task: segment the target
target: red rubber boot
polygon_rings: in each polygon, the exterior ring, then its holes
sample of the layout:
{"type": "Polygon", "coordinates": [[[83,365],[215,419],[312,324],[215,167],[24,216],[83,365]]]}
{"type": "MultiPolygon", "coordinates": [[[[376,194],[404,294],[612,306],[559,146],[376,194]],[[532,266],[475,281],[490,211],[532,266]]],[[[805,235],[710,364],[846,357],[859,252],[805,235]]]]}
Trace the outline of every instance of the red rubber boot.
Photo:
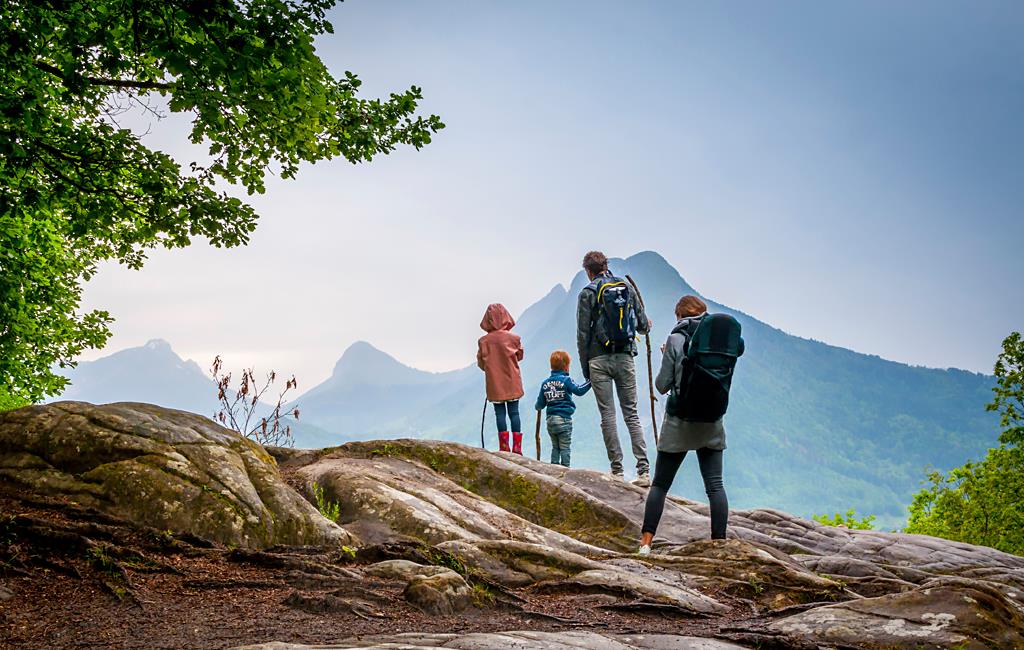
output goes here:
{"type": "Polygon", "coordinates": [[[499,441],[499,450],[507,452],[510,451],[509,442],[509,432],[503,431],[498,433],[499,441]]]}
{"type": "Polygon", "coordinates": [[[523,434],[520,432],[512,432],[513,440],[512,452],[516,454],[522,455],[522,448],[523,434]]]}

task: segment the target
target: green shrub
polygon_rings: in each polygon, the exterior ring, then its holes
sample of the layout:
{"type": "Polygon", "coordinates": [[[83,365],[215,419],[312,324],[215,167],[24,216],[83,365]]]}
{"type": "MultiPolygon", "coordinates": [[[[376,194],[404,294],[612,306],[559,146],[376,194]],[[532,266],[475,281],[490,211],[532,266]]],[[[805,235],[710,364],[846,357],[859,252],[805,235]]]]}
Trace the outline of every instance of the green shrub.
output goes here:
{"type": "Polygon", "coordinates": [[[830,526],[845,527],[849,529],[860,530],[874,530],[875,515],[867,515],[859,519],[857,518],[855,510],[852,508],[846,511],[845,516],[837,512],[831,517],[825,514],[817,515],[812,515],[812,519],[821,524],[830,526]]]}
{"type": "Polygon", "coordinates": [[[969,462],[944,474],[938,471],[929,472],[924,482],[924,488],[915,495],[909,509],[910,515],[906,532],[932,535],[956,541],[983,545],[1024,556],[1024,446],[1024,371],[1024,342],[1019,332],[1013,332],[1003,341],[1003,350],[995,366],[996,386],[992,389],[996,396],[986,408],[1000,413],[1002,430],[999,447],[991,448],[981,462],[969,462]]]}
{"type": "Polygon", "coordinates": [[[322,515],[333,522],[337,522],[340,517],[340,504],[336,502],[328,500],[325,496],[323,487],[315,482],[312,485],[312,490],[317,508],[322,515]]]}
{"type": "Polygon", "coordinates": [[[909,509],[910,515],[906,532],[930,535],[952,540],[987,546],[1018,555],[1024,555],[1024,451],[1021,447],[1004,445],[990,450],[982,461],[955,468],[945,475],[937,471],[929,472],[924,488],[916,494],[909,509]]]}

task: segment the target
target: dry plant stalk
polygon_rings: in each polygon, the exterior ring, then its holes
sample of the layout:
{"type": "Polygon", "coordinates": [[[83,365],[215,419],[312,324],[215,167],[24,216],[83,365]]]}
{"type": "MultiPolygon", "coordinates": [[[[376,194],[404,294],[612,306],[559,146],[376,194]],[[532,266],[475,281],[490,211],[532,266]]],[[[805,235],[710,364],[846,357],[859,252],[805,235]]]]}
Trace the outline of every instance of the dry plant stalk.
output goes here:
{"type": "Polygon", "coordinates": [[[261,445],[294,447],[294,439],[291,427],[286,421],[290,416],[298,421],[300,413],[298,406],[288,404],[285,397],[290,391],[297,388],[297,381],[294,376],[287,380],[284,389],[279,392],[269,414],[264,416],[258,415],[261,399],[271,388],[277,379],[276,371],[270,370],[261,386],[257,380],[252,367],[243,370],[240,386],[236,392],[231,389],[232,373],[222,374],[223,362],[218,354],[211,365],[211,374],[217,386],[220,408],[214,415],[214,420],[261,445]]]}

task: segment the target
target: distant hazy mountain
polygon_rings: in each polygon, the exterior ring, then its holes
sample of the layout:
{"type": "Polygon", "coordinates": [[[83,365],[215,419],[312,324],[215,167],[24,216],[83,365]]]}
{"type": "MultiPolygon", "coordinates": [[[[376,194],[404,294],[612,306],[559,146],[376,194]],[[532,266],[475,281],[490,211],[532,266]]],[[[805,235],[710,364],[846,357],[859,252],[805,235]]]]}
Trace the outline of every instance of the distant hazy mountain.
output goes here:
{"type": "Polygon", "coordinates": [[[94,361],[80,362],[76,368],[63,371],[72,382],[59,399],[78,400],[100,403],[120,401],[135,401],[151,403],[211,416],[217,408],[216,389],[212,380],[194,361],[181,359],[172,349],[169,343],[160,339],[152,339],[143,346],[125,349],[94,361]]]}
{"type": "Polygon", "coordinates": [[[431,373],[408,367],[366,342],[357,342],[348,348],[336,364],[331,377],[300,397],[306,419],[327,430],[340,433],[344,438],[382,436],[418,436],[431,427],[415,416],[419,412],[444,402],[450,395],[475,384],[480,372],[473,368],[441,373],[431,373]]]}
{"type": "MultiPolygon", "coordinates": [[[[990,397],[991,377],[964,371],[912,367],[787,334],[747,315],[706,299],[713,310],[731,313],[741,321],[748,348],[736,371],[727,423],[729,451],[726,455],[726,484],[732,507],[772,506],[803,514],[853,508],[878,515],[883,525],[895,526],[905,518],[906,508],[927,464],[946,469],[982,455],[995,436],[997,420],[983,409],[990,397]]],[[[344,437],[368,438],[386,436],[436,437],[478,445],[483,389],[482,374],[474,367],[438,374],[416,371],[362,342],[345,353],[331,378],[302,397],[307,420],[344,437]]],[[[567,349],[575,359],[575,308],[578,294],[587,281],[579,272],[567,292],[560,284],[520,316],[515,330],[523,336],[526,355],[522,370],[527,394],[522,406],[528,453],[533,453],[534,398],[547,369],[548,354],[555,349],[567,349]]],[[[652,336],[655,373],[661,360],[658,350],[674,323],[673,305],[684,293],[697,293],[659,254],[647,252],[610,263],[615,274],[630,274],[639,284],[655,327],[652,336]]],[[[608,468],[592,395],[579,399],[573,440],[574,464],[601,469],[608,468]]],[[[704,496],[693,459],[689,460],[674,491],[697,498],[704,496]]],[[[651,438],[645,358],[636,358],[644,423],[651,438]]],[[[485,434],[489,448],[496,447],[492,415],[488,410],[485,434]]],[[[620,420],[620,433],[629,463],[628,440],[620,420]]],[[[475,341],[467,341],[467,361],[475,354],[475,341]]],[[[547,436],[542,431],[543,457],[548,453],[547,436]]],[[[581,376],[576,363],[572,375],[581,376]]]]}
{"type": "MultiPolygon", "coordinates": [[[[152,339],[143,346],[126,349],[96,360],[78,363],[78,367],[62,371],[72,381],[65,391],[53,400],[78,400],[99,404],[128,401],[149,403],[192,412],[209,417],[219,410],[216,385],[208,374],[203,371],[195,361],[184,360],[175,353],[168,342],[161,339],[152,339]]],[[[310,423],[289,421],[297,439],[307,446],[324,446],[340,444],[342,439],[310,423]]]]}

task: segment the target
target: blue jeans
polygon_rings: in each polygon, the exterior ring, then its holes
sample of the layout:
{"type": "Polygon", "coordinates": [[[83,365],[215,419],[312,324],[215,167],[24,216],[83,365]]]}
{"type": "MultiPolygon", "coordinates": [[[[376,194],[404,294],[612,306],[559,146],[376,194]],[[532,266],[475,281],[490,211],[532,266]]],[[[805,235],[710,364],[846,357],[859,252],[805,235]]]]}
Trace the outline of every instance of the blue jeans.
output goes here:
{"type": "Polygon", "coordinates": [[[518,399],[513,401],[497,403],[493,404],[495,412],[497,428],[499,432],[504,432],[508,431],[517,432],[521,432],[521,425],[518,399]],[[506,409],[507,410],[508,422],[506,420],[506,409]],[[507,427],[510,422],[511,429],[507,427]]]}
{"type": "Polygon", "coordinates": [[[566,467],[570,467],[570,449],[573,425],[571,418],[557,415],[549,415],[546,420],[547,431],[551,440],[551,464],[559,464],[566,467]]]}

